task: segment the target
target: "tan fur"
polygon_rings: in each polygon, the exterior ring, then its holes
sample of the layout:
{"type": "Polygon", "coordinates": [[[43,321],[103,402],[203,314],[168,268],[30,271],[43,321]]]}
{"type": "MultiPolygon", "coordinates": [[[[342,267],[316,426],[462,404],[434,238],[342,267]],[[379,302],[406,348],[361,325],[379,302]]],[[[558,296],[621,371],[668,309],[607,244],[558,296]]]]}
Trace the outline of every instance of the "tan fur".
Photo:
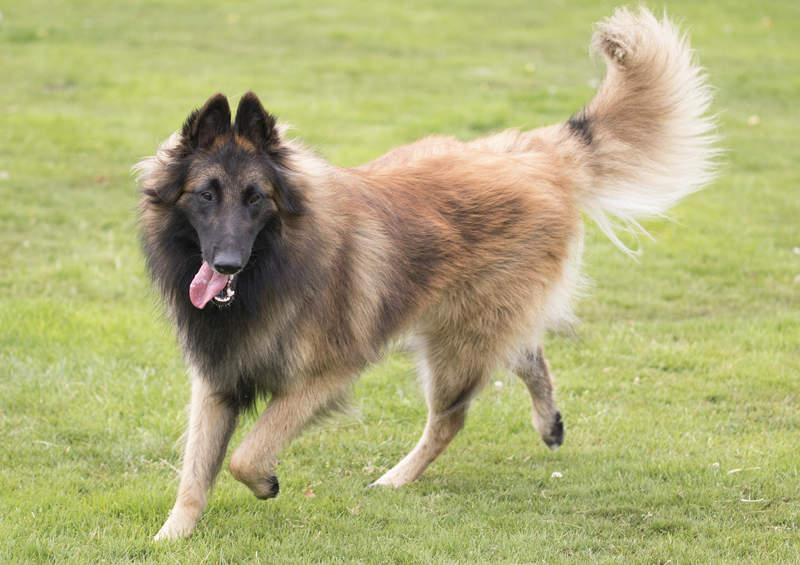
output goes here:
{"type": "Polygon", "coordinates": [[[219,400],[214,392],[203,379],[193,374],[192,379],[192,394],[183,465],[177,499],[168,519],[154,539],[166,539],[187,535],[192,531],[206,504],[207,492],[219,471],[228,441],[235,428],[238,415],[219,400]]]}
{"type": "MultiPolygon", "coordinates": [[[[259,497],[274,496],[278,490],[273,468],[279,453],[316,415],[334,406],[365,364],[376,359],[388,341],[406,333],[416,354],[429,411],[426,427],[415,449],[374,484],[398,487],[416,479],[462,429],[470,402],[497,366],[512,368],[527,386],[533,403],[533,423],[549,447],[559,446],[564,430],[554,400],[554,386],[541,346],[545,330],[571,321],[570,299],[580,285],[581,207],[587,210],[615,238],[604,217],[607,212],[632,221],[637,213],[657,213],[707,179],[712,148],[706,119],[707,89],[688,53],[688,47],[668,21],[658,22],[644,9],[637,15],[622,10],[601,25],[593,45],[609,58],[609,75],[579,121],[527,131],[510,130],[469,142],[438,135],[395,149],[371,163],[349,169],[332,166],[295,141],[286,139],[284,125],[277,136],[285,150],[287,181],[305,196],[306,215],[285,221],[282,237],[289,243],[291,260],[325,274],[325,283],[299,300],[278,301],[263,312],[263,323],[243,337],[235,359],[217,375],[202,375],[202,364],[191,355],[192,328],[177,326],[194,375],[189,430],[178,500],[158,539],[188,535],[203,509],[207,492],[224,454],[237,416],[214,399],[226,382],[280,357],[283,371],[263,386],[272,394],[266,410],[231,458],[230,471],[259,497]],[[688,176],[682,169],[687,148],[695,152],[688,176]],[[670,194],[650,194],[650,180],[670,194]],[[692,97],[695,106],[675,102],[692,97]]],[[[141,187],[151,191],[164,182],[171,151],[181,140],[173,135],[155,155],[139,164],[141,187]]],[[[170,210],[142,199],[141,220],[145,241],[156,237],[170,210]]],[[[236,137],[234,142],[252,151],[250,141],[236,137]]]]}

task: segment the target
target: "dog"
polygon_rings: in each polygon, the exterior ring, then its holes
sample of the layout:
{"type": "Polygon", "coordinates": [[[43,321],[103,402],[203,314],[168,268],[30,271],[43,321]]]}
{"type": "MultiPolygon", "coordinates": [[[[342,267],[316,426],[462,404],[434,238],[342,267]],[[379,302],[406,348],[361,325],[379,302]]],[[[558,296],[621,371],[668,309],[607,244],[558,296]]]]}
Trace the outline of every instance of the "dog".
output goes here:
{"type": "Polygon", "coordinates": [[[542,346],[545,331],[571,322],[571,298],[579,287],[583,210],[618,247],[630,252],[616,235],[611,217],[638,228],[637,218],[660,215],[681,198],[703,187],[713,178],[716,137],[713,120],[706,115],[711,101],[710,87],[687,42],[666,16],[660,21],[645,9],[620,9],[598,25],[590,46],[606,60],[607,73],[592,101],[563,123],[528,131],[510,130],[467,142],[436,135],[396,149],[370,163],[352,169],[333,166],[286,134],[251,91],[240,98],[233,124],[227,99],[221,93],[210,98],[153,155],[137,164],[141,194],[139,219],[147,265],[176,331],[191,377],[191,398],[182,473],[176,503],[155,539],[188,536],[200,517],[240,413],[261,396],[270,400],[257,422],[230,458],[230,472],[260,499],[275,497],[280,486],[273,470],[279,453],[308,423],[339,406],[360,370],[379,357],[387,341],[406,334],[415,352],[429,412],[423,435],[408,455],[373,484],[397,488],[417,479],[463,427],[468,407],[495,367],[505,366],[521,378],[531,394],[534,426],[548,446],[556,449],[564,440],[564,424],[554,399],[554,386],[542,346]]]}

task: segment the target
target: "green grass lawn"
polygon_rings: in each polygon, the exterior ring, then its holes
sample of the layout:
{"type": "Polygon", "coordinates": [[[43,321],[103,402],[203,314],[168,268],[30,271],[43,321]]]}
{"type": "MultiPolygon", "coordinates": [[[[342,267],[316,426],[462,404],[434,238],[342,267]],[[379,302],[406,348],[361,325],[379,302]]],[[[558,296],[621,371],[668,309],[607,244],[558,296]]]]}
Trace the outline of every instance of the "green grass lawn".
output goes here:
{"type": "Polygon", "coordinates": [[[175,340],[151,290],[138,246],[135,212],[138,191],[128,170],[210,95],[220,90],[235,99],[252,88],[270,110],[295,125],[299,136],[337,164],[358,164],[394,146],[437,131],[468,138],[510,126],[534,127],[564,120],[590,98],[603,66],[586,57],[592,23],[613,11],[607,1],[303,2],[279,0],[254,7],[248,2],[123,3],[10,1],[0,6],[0,519],[0,562],[188,562],[504,563],[586,561],[699,563],[800,561],[800,175],[797,148],[800,130],[800,3],[668,1],[667,10],[690,28],[694,45],[717,90],[715,105],[727,150],[719,181],[674,209],[674,222],[647,222],[656,242],[644,240],[641,261],[631,261],[589,225],[585,263],[594,287],[577,309],[582,321],[575,337],[553,336],[547,343],[567,427],[566,444],[551,454],[529,425],[529,399],[523,385],[506,372],[476,400],[464,431],[417,483],[398,491],[365,488],[412,448],[424,424],[424,406],[409,358],[395,354],[367,372],[353,392],[350,412],[312,428],[283,455],[278,469],[282,490],[277,500],[259,502],[225,470],[194,535],[185,542],[155,544],[151,540],[173,504],[189,385],[175,340]]]}

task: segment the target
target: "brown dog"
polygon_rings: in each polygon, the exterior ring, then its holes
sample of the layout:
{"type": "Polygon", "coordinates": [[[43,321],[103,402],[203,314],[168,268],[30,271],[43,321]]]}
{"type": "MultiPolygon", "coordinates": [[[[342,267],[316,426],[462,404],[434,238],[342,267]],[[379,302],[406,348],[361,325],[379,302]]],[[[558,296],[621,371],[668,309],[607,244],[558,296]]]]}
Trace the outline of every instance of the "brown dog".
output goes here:
{"type": "Polygon", "coordinates": [[[595,98],[577,115],[565,123],[526,132],[511,130],[463,144],[451,137],[431,137],[397,149],[367,165],[349,169],[333,166],[290,139],[250,92],[241,98],[233,126],[226,97],[216,94],[150,157],[138,164],[142,189],[141,224],[147,263],[176,327],[192,378],[192,401],[178,500],[156,539],[188,535],[198,521],[241,410],[263,394],[271,399],[257,423],[231,457],[230,471],[260,498],[276,496],[279,484],[273,470],[279,452],[316,416],[337,406],[364,365],[377,358],[386,342],[401,333],[409,334],[419,361],[429,412],[425,431],[413,451],[374,484],[398,487],[415,480],[444,449],[463,425],[469,404],[495,366],[508,366],[526,383],[533,401],[533,423],[550,448],[562,443],[564,430],[541,345],[545,330],[570,320],[570,299],[579,281],[583,209],[621,247],[607,213],[638,227],[634,218],[658,214],[711,179],[714,139],[711,122],[704,115],[710,102],[709,89],[685,42],[668,20],[658,21],[644,9],[636,13],[620,10],[599,25],[592,46],[608,61],[608,73],[595,98]]]}

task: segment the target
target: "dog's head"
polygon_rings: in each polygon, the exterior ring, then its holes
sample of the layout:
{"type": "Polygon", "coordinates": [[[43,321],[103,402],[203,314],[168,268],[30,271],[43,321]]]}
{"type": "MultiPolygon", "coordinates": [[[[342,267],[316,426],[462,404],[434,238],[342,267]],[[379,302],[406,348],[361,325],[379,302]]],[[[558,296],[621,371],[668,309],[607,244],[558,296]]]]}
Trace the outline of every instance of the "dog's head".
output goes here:
{"type": "Polygon", "coordinates": [[[237,274],[248,266],[257,238],[280,230],[281,222],[303,213],[302,196],[288,185],[285,164],[285,151],[273,116],[266,112],[255,94],[250,92],[241,97],[233,125],[228,100],[221,93],[211,97],[202,108],[191,113],[185,122],[175,145],[167,150],[166,166],[154,183],[143,183],[144,193],[158,205],[171,207],[187,221],[196,235],[196,242],[202,255],[202,264],[192,280],[189,293],[192,305],[203,309],[210,300],[219,305],[228,304],[233,299],[237,274]]]}

